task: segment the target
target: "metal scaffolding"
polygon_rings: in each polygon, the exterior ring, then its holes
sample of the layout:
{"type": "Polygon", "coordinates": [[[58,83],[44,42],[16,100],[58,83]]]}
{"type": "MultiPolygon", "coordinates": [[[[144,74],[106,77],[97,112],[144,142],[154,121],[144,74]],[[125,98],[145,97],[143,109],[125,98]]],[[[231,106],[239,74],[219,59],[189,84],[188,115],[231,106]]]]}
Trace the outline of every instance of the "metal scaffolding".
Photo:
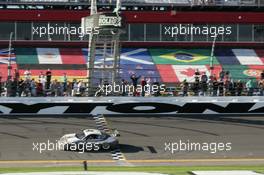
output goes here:
{"type": "Polygon", "coordinates": [[[122,20],[119,13],[120,6],[120,1],[117,2],[117,6],[113,13],[97,13],[96,0],[92,0],[91,5],[91,11],[90,16],[86,17],[82,19],[82,28],[92,27],[93,29],[91,33],[89,33],[88,54],[88,69],[89,73],[88,82],[88,91],[89,95],[93,95],[98,87],[100,85],[107,84],[111,84],[118,83],[120,80],[119,72],[120,68],[120,35],[122,31],[122,20]]]}

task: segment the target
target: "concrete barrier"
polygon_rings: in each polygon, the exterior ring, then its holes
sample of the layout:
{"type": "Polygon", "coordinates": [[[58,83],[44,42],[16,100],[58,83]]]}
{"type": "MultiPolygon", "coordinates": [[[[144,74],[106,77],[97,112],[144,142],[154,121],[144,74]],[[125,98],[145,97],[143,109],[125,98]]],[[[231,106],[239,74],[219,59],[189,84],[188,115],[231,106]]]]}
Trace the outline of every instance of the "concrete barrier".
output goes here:
{"type": "Polygon", "coordinates": [[[67,114],[85,114],[83,115],[91,114],[95,115],[96,114],[264,114],[264,97],[45,97],[23,98],[12,97],[8,98],[4,97],[5,98],[0,97],[0,115],[32,115],[41,114],[45,115],[60,114],[66,115],[67,114]]]}

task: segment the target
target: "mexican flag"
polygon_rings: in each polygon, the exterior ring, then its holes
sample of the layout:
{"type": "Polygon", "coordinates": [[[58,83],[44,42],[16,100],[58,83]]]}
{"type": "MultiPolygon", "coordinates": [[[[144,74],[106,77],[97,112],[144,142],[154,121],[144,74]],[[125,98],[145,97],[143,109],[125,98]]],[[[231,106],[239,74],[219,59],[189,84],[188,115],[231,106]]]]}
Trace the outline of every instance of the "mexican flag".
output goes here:
{"type": "Polygon", "coordinates": [[[17,48],[15,51],[17,60],[17,64],[86,64],[86,61],[81,49],[64,48],[58,49],[60,48],[17,48]]]}
{"type": "MultiPolygon", "coordinates": [[[[205,72],[209,77],[210,75],[210,66],[208,65],[161,65],[161,64],[156,66],[160,74],[162,81],[162,82],[169,83],[179,83],[185,80],[186,78],[187,82],[194,82],[195,78],[194,74],[197,69],[199,70],[200,74],[203,74],[205,72]]],[[[215,74],[218,78],[219,73],[221,70],[222,69],[220,65],[216,65],[212,71],[212,74],[215,74]]]]}
{"type": "MultiPolygon", "coordinates": [[[[152,56],[152,58],[156,64],[162,64],[181,65],[210,65],[211,59],[211,50],[209,49],[149,49],[150,53],[152,56]]],[[[213,57],[213,64],[214,64],[218,65],[219,63],[215,57],[213,57]]]]}
{"type": "Polygon", "coordinates": [[[233,80],[238,80],[247,81],[249,79],[258,80],[260,77],[261,73],[264,69],[264,66],[256,65],[244,66],[246,65],[224,65],[223,68],[225,71],[229,71],[233,80]]]}

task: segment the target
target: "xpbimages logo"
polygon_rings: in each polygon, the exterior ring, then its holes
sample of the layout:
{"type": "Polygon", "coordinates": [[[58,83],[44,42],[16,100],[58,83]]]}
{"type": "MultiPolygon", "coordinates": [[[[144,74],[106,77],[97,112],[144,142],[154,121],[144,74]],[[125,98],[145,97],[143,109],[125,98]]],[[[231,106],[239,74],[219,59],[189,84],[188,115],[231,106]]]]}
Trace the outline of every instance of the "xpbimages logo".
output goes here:
{"type": "Polygon", "coordinates": [[[176,142],[165,142],[164,144],[164,148],[165,152],[169,152],[172,154],[174,154],[178,152],[196,152],[194,151],[203,152],[207,152],[213,154],[226,151],[227,152],[232,150],[232,143],[230,142],[225,142],[227,143],[221,142],[193,142],[189,140],[183,141],[184,140],[180,140],[176,142]]]}
{"type": "Polygon", "coordinates": [[[232,27],[228,26],[217,26],[219,27],[213,26],[194,26],[190,24],[179,24],[179,26],[164,26],[164,35],[167,35],[174,38],[174,37],[178,37],[180,35],[204,35],[205,37],[208,36],[214,38],[212,37],[216,37],[219,35],[231,35],[232,33],[232,27]]]}
{"type": "Polygon", "coordinates": [[[51,151],[49,152],[56,151],[62,151],[64,150],[75,151],[79,153],[83,153],[86,151],[99,151],[100,147],[101,146],[97,143],[86,142],[66,144],[61,142],[57,140],[54,142],[48,140],[45,142],[33,142],[32,145],[32,150],[40,153],[41,154],[47,151],[51,151]]]}
{"type": "Polygon", "coordinates": [[[99,85],[98,87],[98,91],[97,89],[96,94],[99,94],[108,95],[112,93],[125,93],[127,94],[136,92],[141,93],[143,92],[147,94],[155,93],[160,92],[165,92],[165,84],[157,85],[153,84],[155,85],[147,84],[143,86],[141,85],[135,85],[137,86],[126,84],[128,85],[120,85],[114,82],[112,86],[111,84],[105,85],[99,85]]]}
{"type": "Polygon", "coordinates": [[[81,38],[85,36],[83,35],[88,35],[92,33],[97,35],[98,33],[99,35],[99,28],[97,27],[91,28],[93,27],[87,27],[84,29],[81,27],[69,26],[71,27],[63,26],[58,26],[58,24],[52,25],[52,27],[49,23],[46,27],[46,25],[34,27],[33,25],[32,30],[33,37],[35,35],[36,35],[41,38],[48,35],[48,36],[59,35],[77,35],[81,38]]]}

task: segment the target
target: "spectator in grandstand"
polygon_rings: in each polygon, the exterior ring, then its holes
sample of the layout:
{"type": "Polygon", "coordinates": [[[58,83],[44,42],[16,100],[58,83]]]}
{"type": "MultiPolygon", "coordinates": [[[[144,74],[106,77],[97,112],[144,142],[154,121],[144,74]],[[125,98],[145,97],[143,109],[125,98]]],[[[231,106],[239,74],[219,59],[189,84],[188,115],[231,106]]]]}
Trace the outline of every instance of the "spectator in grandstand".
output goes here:
{"type": "Polygon", "coordinates": [[[261,80],[263,80],[264,78],[264,70],[263,70],[260,76],[261,80]]]}
{"type": "Polygon", "coordinates": [[[82,80],[80,82],[79,80],[77,87],[78,87],[77,92],[77,93],[79,96],[83,96],[85,91],[85,86],[82,80]]]}
{"type": "Polygon", "coordinates": [[[141,96],[143,96],[144,98],[145,94],[145,87],[147,83],[144,77],[142,77],[141,82],[141,87],[142,89],[141,96]]]}
{"type": "Polygon", "coordinates": [[[211,96],[213,95],[213,82],[215,78],[215,73],[214,75],[210,75],[208,82],[208,95],[211,96]]]}
{"type": "Polygon", "coordinates": [[[78,88],[78,83],[74,78],[72,85],[72,94],[70,95],[75,96],[77,94],[78,88]]]}
{"type": "Polygon", "coordinates": [[[231,78],[230,82],[229,89],[231,96],[236,96],[236,84],[231,78]]]}
{"type": "Polygon", "coordinates": [[[34,97],[38,96],[37,95],[37,89],[36,91],[37,86],[34,78],[33,78],[30,83],[31,96],[34,97]]]}
{"type": "Polygon", "coordinates": [[[37,84],[36,83],[36,88],[37,96],[44,96],[43,89],[43,85],[40,79],[39,80],[37,84]]]}
{"type": "Polygon", "coordinates": [[[137,92],[137,88],[138,80],[139,80],[141,76],[136,76],[136,74],[132,74],[130,77],[131,81],[132,79],[132,83],[134,87],[133,97],[134,96],[136,96],[137,92]]]}
{"type": "Polygon", "coordinates": [[[224,69],[222,69],[219,74],[219,77],[220,81],[223,81],[225,77],[225,73],[224,69]]]}
{"type": "Polygon", "coordinates": [[[14,81],[18,82],[20,77],[19,71],[16,69],[14,69],[14,81]]]}
{"type": "Polygon", "coordinates": [[[207,95],[208,85],[207,81],[208,83],[208,77],[205,72],[204,72],[201,77],[201,86],[202,94],[200,94],[204,96],[207,95]]]}
{"type": "Polygon", "coordinates": [[[195,81],[199,82],[200,77],[200,73],[199,69],[196,69],[195,74],[194,72],[195,81]]]}
{"type": "Polygon", "coordinates": [[[127,94],[126,89],[127,83],[128,85],[127,81],[124,80],[126,79],[122,79],[121,82],[121,87],[122,91],[121,95],[124,96],[128,95],[127,94]]]}
{"type": "Polygon", "coordinates": [[[246,83],[247,94],[248,96],[252,96],[253,95],[254,87],[253,82],[250,78],[246,83]]]}
{"type": "Polygon", "coordinates": [[[230,96],[231,94],[231,90],[232,84],[230,80],[229,79],[225,79],[224,84],[224,96],[230,96]]]}
{"type": "Polygon", "coordinates": [[[73,86],[71,82],[69,80],[67,83],[66,91],[64,92],[64,96],[71,96],[72,92],[72,88],[73,86]]]}
{"type": "Polygon", "coordinates": [[[63,84],[57,80],[55,78],[55,96],[62,96],[63,92],[63,84]]]}
{"type": "Polygon", "coordinates": [[[25,86],[24,81],[21,77],[18,83],[18,96],[21,97],[22,95],[23,90],[24,92],[24,84],[25,86]]]}
{"type": "Polygon", "coordinates": [[[50,69],[49,68],[46,72],[46,88],[47,90],[50,89],[51,81],[52,73],[50,69]]]}
{"type": "Polygon", "coordinates": [[[217,96],[219,83],[218,82],[216,77],[215,76],[212,83],[213,89],[213,96],[217,96]]]}
{"type": "Polygon", "coordinates": [[[18,82],[17,79],[14,78],[12,81],[12,97],[18,96],[17,95],[18,82]]]}
{"type": "Polygon", "coordinates": [[[192,95],[197,96],[199,95],[200,85],[199,78],[195,78],[195,81],[192,85],[192,90],[194,94],[192,95]]]}
{"type": "Polygon", "coordinates": [[[56,79],[52,81],[50,85],[50,87],[51,95],[56,97],[59,96],[60,96],[60,83],[56,80],[58,79],[56,79]]]}
{"type": "Polygon", "coordinates": [[[39,75],[39,82],[40,82],[42,86],[42,90],[45,90],[46,80],[44,73],[41,71],[39,75]]]}
{"type": "Polygon", "coordinates": [[[30,69],[26,69],[24,72],[25,81],[26,80],[30,80],[31,78],[31,73],[30,69]]]}
{"type": "Polygon", "coordinates": [[[65,93],[67,89],[67,86],[68,78],[66,73],[64,73],[63,76],[63,81],[62,79],[63,85],[63,92],[65,93]]]}
{"type": "Polygon", "coordinates": [[[11,97],[12,91],[12,80],[10,79],[8,79],[6,83],[6,95],[7,97],[11,97]]]}
{"type": "Polygon", "coordinates": [[[24,80],[23,84],[24,83],[21,96],[25,97],[23,96],[29,96],[30,92],[30,80],[26,79],[27,80],[24,80]]]}
{"type": "Polygon", "coordinates": [[[242,81],[240,80],[239,79],[236,83],[236,88],[237,96],[241,96],[242,94],[243,88],[244,90],[244,85],[242,81]]]}
{"type": "Polygon", "coordinates": [[[230,73],[231,72],[227,71],[225,73],[225,80],[229,80],[231,77],[230,78],[230,73]]]}
{"type": "Polygon", "coordinates": [[[188,96],[189,86],[189,85],[186,79],[184,79],[183,83],[182,81],[180,88],[181,86],[182,96],[188,96]]]}
{"type": "Polygon", "coordinates": [[[154,91],[154,96],[160,96],[161,95],[160,90],[160,83],[157,81],[156,81],[152,84],[158,87],[158,89],[155,93],[154,91]]]}
{"type": "Polygon", "coordinates": [[[262,96],[263,96],[264,88],[264,79],[260,79],[258,82],[259,95],[262,96]]]}
{"type": "Polygon", "coordinates": [[[224,94],[224,84],[223,80],[222,80],[218,82],[218,86],[219,92],[218,96],[223,96],[224,94]]]}

